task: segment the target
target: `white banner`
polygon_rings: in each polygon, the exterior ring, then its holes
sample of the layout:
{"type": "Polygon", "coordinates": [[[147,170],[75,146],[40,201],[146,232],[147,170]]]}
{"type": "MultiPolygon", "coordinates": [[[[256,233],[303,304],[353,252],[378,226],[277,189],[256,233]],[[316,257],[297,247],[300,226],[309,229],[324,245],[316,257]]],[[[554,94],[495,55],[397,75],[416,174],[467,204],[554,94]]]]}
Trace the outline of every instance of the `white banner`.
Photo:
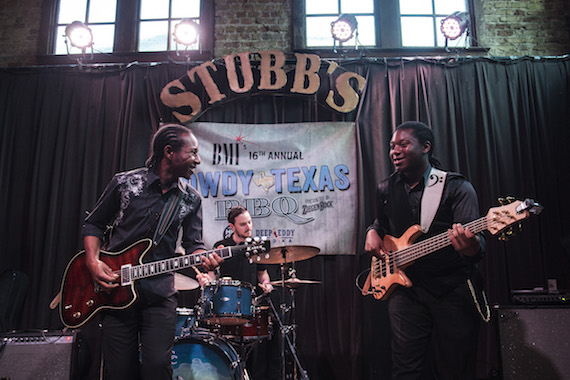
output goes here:
{"type": "Polygon", "coordinates": [[[267,125],[206,123],[193,123],[188,125],[199,140],[199,152],[202,162],[192,175],[191,183],[203,196],[203,221],[204,241],[209,248],[228,233],[227,212],[231,207],[242,205],[248,209],[253,219],[253,236],[269,236],[272,247],[283,245],[306,245],[318,247],[322,254],[355,254],[358,195],[355,124],[351,122],[321,122],[267,125]]]}

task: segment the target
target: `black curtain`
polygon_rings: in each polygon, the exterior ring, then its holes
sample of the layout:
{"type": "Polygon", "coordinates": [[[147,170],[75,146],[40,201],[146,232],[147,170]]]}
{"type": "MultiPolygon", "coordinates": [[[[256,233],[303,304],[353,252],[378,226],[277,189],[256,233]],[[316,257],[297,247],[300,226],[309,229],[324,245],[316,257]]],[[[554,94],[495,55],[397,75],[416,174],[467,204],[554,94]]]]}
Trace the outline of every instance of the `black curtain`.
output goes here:
{"type": "MultiPolygon", "coordinates": [[[[297,343],[301,361],[312,379],[357,379],[388,378],[390,370],[389,327],[384,303],[361,296],[354,280],[370,264],[369,258],[361,254],[365,228],[373,219],[375,184],[392,171],[387,155],[388,142],[395,127],[405,120],[420,120],[432,126],[436,137],[435,154],[447,169],[462,172],[477,188],[482,215],[498,204],[497,196],[531,197],[546,206],[542,214],[522,222],[522,230],[505,243],[489,235],[487,255],[481,264],[490,303],[508,304],[510,290],[546,286],[547,279],[557,279],[560,289],[569,289],[569,223],[564,192],[569,186],[570,160],[567,145],[570,140],[570,62],[567,58],[515,59],[460,58],[434,61],[417,59],[340,61],[340,65],[367,78],[359,108],[348,115],[338,114],[317,103],[314,97],[247,95],[208,109],[198,121],[258,124],[336,120],[357,122],[360,146],[360,237],[357,256],[320,256],[295,264],[300,278],[322,280],[322,285],[301,287],[296,293],[297,343]]],[[[61,329],[58,313],[47,306],[58,291],[66,263],[81,248],[80,229],[85,213],[92,208],[101,191],[115,172],[141,166],[148,155],[150,138],[161,122],[175,121],[170,109],[160,103],[160,90],[171,81],[184,75],[189,66],[172,63],[151,65],[135,64],[125,68],[61,67],[0,70],[0,209],[4,213],[0,221],[0,273],[15,269],[29,275],[30,285],[18,329],[61,329]]],[[[481,334],[479,375],[483,377],[499,367],[495,320],[485,326],[481,334]]]]}

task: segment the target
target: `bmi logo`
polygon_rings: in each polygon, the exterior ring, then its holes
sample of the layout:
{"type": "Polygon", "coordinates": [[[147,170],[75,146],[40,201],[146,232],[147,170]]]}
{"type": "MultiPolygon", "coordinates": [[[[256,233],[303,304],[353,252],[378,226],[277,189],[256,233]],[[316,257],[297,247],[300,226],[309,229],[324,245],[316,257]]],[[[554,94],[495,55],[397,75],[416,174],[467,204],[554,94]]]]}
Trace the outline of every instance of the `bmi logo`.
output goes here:
{"type": "Polygon", "coordinates": [[[213,154],[212,165],[239,165],[239,143],[225,143],[221,144],[215,143],[213,145],[213,154]]]}

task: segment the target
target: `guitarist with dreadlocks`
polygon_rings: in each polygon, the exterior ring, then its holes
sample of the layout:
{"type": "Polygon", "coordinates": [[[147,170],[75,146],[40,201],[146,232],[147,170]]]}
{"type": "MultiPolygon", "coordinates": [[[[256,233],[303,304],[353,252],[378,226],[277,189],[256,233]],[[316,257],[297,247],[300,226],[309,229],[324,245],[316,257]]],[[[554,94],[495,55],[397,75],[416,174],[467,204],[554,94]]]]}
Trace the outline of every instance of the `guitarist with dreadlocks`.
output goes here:
{"type": "MultiPolygon", "coordinates": [[[[471,183],[458,173],[438,171],[439,162],[432,157],[434,149],[434,138],[432,130],[422,122],[406,122],[398,126],[391,139],[389,157],[395,168],[395,172],[377,187],[377,217],[367,231],[364,250],[385,263],[390,259],[386,236],[401,237],[412,225],[421,225],[426,238],[447,231],[452,245],[421,258],[404,268],[401,274],[402,282],[388,289],[374,289],[387,297],[392,336],[392,379],[474,379],[480,317],[477,311],[473,283],[480,284],[481,279],[475,264],[483,257],[485,246],[482,234],[474,234],[462,225],[479,217],[479,207],[476,193],[471,183]]],[[[393,268],[398,273],[403,268],[393,268]]]]}
{"type": "MultiPolygon", "coordinates": [[[[175,124],[166,124],[157,131],[152,141],[152,154],[145,167],[116,174],[104,191],[93,210],[86,219],[83,230],[86,265],[95,283],[104,291],[111,292],[120,285],[115,281],[118,276],[101,258],[101,246],[107,226],[112,225],[112,230],[106,250],[118,251],[143,238],[151,238],[153,243],[145,258],[150,262],[174,256],[179,229],[183,230],[182,245],[188,253],[199,254],[205,250],[202,241],[202,212],[200,195],[187,181],[195,167],[201,162],[198,153],[198,141],[188,128],[175,124]],[[162,215],[171,216],[170,222],[162,222],[162,215]]],[[[172,379],[171,354],[175,335],[177,298],[172,272],[135,281],[138,298],[127,308],[104,310],[102,321],[103,332],[102,347],[105,379],[172,379]]],[[[199,255],[204,270],[210,270],[224,261],[214,252],[208,257],[199,255]]]]}

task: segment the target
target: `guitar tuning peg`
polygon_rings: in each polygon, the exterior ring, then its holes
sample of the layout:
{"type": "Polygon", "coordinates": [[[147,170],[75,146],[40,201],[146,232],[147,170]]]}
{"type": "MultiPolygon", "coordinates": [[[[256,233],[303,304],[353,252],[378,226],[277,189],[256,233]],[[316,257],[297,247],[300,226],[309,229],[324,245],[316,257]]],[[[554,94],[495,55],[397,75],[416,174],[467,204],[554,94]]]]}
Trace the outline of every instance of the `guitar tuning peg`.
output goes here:
{"type": "Polygon", "coordinates": [[[518,230],[521,231],[522,231],[522,223],[518,223],[518,230]]]}
{"type": "Polygon", "coordinates": [[[253,260],[250,256],[248,259],[249,264],[253,264],[253,260]]]}
{"type": "Polygon", "coordinates": [[[516,199],[515,197],[511,196],[507,196],[506,199],[508,203],[509,204],[513,203],[516,199]]]}
{"type": "Polygon", "coordinates": [[[498,238],[500,241],[507,241],[508,239],[505,234],[504,232],[503,233],[502,232],[498,238]]]}
{"type": "Polygon", "coordinates": [[[498,197],[498,201],[501,205],[505,205],[506,203],[506,199],[501,197],[499,199],[498,197]]]}
{"type": "Polygon", "coordinates": [[[514,232],[512,228],[509,228],[507,232],[506,233],[507,236],[513,236],[514,234],[514,232]]]}

